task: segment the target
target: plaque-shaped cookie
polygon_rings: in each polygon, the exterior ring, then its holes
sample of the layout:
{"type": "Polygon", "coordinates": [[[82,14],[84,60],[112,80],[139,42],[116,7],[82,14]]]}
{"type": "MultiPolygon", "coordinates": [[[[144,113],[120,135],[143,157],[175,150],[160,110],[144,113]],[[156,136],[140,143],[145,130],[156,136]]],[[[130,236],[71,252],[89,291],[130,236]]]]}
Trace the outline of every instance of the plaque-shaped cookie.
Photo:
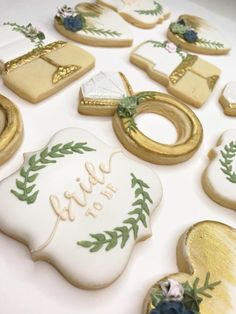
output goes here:
{"type": "Polygon", "coordinates": [[[196,107],[201,107],[207,100],[211,94],[219,78],[221,71],[216,66],[195,55],[189,54],[178,46],[170,42],[166,41],[162,42],[149,40],[141,44],[133,50],[130,57],[130,61],[137,66],[145,71],[152,79],[165,86],[170,93],[186,102],[187,103],[196,107]]]}
{"type": "Polygon", "coordinates": [[[177,249],[177,260],[180,273],[170,275],[157,282],[149,291],[144,304],[143,313],[146,314],[208,314],[215,314],[219,312],[226,314],[232,314],[236,312],[235,298],[236,278],[235,274],[236,252],[236,230],[228,226],[218,222],[210,221],[203,221],[191,227],[183,236],[180,240],[177,249]]]}
{"type": "Polygon", "coordinates": [[[36,152],[24,154],[24,163],[20,169],[0,183],[1,206],[0,211],[0,229],[5,233],[27,245],[34,260],[46,260],[53,265],[74,285],[88,289],[102,288],[110,284],[121,275],[125,268],[136,243],[151,236],[150,220],[152,213],[159,203],[162,196],[162,188],[158,177],[149,168],[128,158],[119,150],[110,147],[91,134],[81,129],[66,129],[57,133],[44,148],[36,152]]]}

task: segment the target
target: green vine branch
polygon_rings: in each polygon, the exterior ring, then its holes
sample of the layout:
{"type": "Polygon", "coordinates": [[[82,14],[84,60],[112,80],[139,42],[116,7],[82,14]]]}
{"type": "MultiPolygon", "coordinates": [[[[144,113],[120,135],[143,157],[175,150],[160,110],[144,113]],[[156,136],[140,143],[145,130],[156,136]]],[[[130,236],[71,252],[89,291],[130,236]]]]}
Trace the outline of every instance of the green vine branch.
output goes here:
{"type": "Polygon", "coordinates": [[[157,16],[163,14],[163,8],[161,4],[160,4],[156,1],[154,1],[153,4],[155,5],[154,9],[146,10],[136,10],[134,11],[141,15],[146,15],[157,16]]]}
{"type": "Polygon", "coordinates": [[[83,31],[86,33],[90,33],[94,35],[109,37],[120,37],[122,34],[116,31],[109,30],[105,30],[101,28],[98,28],[90,26],[87,26],[83,28],[83,31]]]}
{"type": "Polygon", "coordinates": [[[117,227],[110,231],[104,231],[103,233],[95,234],[90,234],[91,239],[88,241],[81,241],[77,242],[78,245],[88,249],[92,252],[97,252],[103,248],[107,251],[109,251],[117,246],[120,241],[120,247],[124,248],[126,244],[130,237],[130,233],[133,233],[134,239],[137,240],[140,224],[147,228],[147,223],[146,219],[150,214],[148,203],[154,203],[146,190],[150,188],[146,183],[141,180],[136,178],[134,174],[131,174],[131,187],[135,189],[135,200],[133,204],[132,203],[133,209],[128,213],[131,218],[124,220],[121,226],[117,227]]]}
{"type": "Polygon", "coordinates": [[[219,42],[207,40],[202,38],[198,38],[197,43],[200,46],[207,48],[216,49],[220,49],[224,48],[224,44],[223,44],[219,42]]]}
{"type": "Polygon", "coordinates": [[[11,189],[11,193],[13,194],[21,201],[27,202],[27,204],[31,204],[35,202],[38,196],[39,190],[36,190],[36,184],[33,184],[37,178],[40,170],[46,167],[50,164],[56,163],[58,159],[74,153],[81,154],[85,152],[90,152],[95,150],[87,146],[87,143],[78,143],[70,142],[66,144],[58,144],[54,146],[49,150],[47,146],[39,155],[35,154],[30,157],[29,161],[29,165],[21,168],[20,173],[20,179],[16,179],[16,190],[11,189]]]}
{"type": "Polygon", "coordinates": [[[233,169],[233,162],[236,155],[236,142],[231,141],[228,146],[227,144],[224,146],[224,150],[221,150],[221,153],[222,159],[220,159],[220,162],[222,166],[221,170],[226,176],[227,180],[228,180],[232,183],[236,183],[236,173],[233,169]]]}

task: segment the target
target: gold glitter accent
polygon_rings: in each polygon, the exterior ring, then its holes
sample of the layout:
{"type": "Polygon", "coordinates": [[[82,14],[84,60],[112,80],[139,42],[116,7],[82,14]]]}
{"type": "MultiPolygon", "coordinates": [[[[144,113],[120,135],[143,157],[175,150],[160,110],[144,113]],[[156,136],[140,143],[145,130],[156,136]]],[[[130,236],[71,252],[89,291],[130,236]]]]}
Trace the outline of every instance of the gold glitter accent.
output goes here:
{"type": "Polygon", "coordinates": [[[24,65],[32,61],[50,53],[65,46],[67,43],[63,41],[56,41],[41,48],[37,48],[24,55],[21,56],[6,63],[5,64],[5,72],[8,73],[19,67],[24,65]]]}
{"type": "Polygon", "coordinates": [[[213,91],[214,88],[219,78],[219,77],[218,75],[214,75],[212,76],[207,78],[207,80],[208,86],[211,91],[213,91]]]}
{"type": "Polygon", "coordinates": [[[193,55],[188,55],[181,63],[172,73],[170,76],[170,80],[173,85],[177,84],[178,83],[180,79],[182,79],[185,74],[189,71],[196,61],[197,61],[198,57],[193,55]]]}

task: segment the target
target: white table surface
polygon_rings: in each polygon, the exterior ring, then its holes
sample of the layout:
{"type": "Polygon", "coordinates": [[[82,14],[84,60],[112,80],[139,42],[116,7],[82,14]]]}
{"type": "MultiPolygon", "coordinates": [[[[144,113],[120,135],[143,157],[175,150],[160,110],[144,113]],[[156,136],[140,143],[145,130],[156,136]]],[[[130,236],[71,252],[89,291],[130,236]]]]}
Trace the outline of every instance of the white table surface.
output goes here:
{"type": "MultiPolygon", "coordinates": [[[[193,14],[208,18],[224,32],[233,46],[232,52],[227,56],[202,56],[224,70],[221,78],[208,102],[200,109],[193,109],[202,122],[204,130],[204,140],[202,146],[192,159],[180,165],[170,166],[153,165],[140,160],[140,162],[148,165],[160,176],[164,190],[164,196],[160,208],[153,216],[152,223],[153,237],[137,245],[126,269],[120,278],[108,288],[97,291],[87,291],[76,288],[69,283],[51,266],[44,262],[33,262],[27,248],[23,245],[0,233],[0,314],[108,314],[141,314],[143,300],[150,286],[157,280],[164,276],[178,271],[175,254],[177,241],[182,233],[193,224],[202,220],[214,220],[223,222],[232,226],[236,225],[236,213],[212,202],[205,194],[201,186],[201,175],[208,162],[207,153],[212,148],[223,131],[236,126],[236,118],[231,118],[224,115],[218,99],[222,89],[227,82],[236,79],[236,43],[235,36],[236,26],[234,19],[236,4],[234,0],[221,1],[187,0],[176,1],[166,0],[174,18],[183,13],[193,14]]],[[[152,90],[165,91],[163,87],[150,79],[145,73],[129,63],[130,48],[98,48],[80,45],[96,56],[96,68],[82,78],[48,99],[36,105],[32,105],[18,97],[0,82],[0,93],[11,99],[19,108],[23,116],[25,131],[25,136],[23,144],[14,157],[0,168],[0,180],[21,166],[23,152],[37,150],[44,146],[55,132],[65,127],[79,127],[93,132],[103,140],[112,146],[122,147],[112,129],[111,118],[81,116],[77,113],[78,97],[80,85],[101,70],[106,71],[123,71],[136,91],[152,90]]],[[[53,36],[57,39],[65,39],[53,29],[53,18],[57,5],[63,5],[65,1],[57,0],[40,1],[36,0],[0,0],[0,22],[13,21],[24,24],[31,22],[42,29],[45,33],[53,36]]],[[[144,114],[138,118],[139,127],[147,134],[158,140],[173,142],[176,135],[174,128],[168,121],[152,114],[144,114]]],[[[170,20],[151,30],[143,30],[131,26],[134,37],[134,46],[147,39],[163,40],[170,20]]],[[[79,2],[74,0],[67,3],[73,6],[79,2]]]]}

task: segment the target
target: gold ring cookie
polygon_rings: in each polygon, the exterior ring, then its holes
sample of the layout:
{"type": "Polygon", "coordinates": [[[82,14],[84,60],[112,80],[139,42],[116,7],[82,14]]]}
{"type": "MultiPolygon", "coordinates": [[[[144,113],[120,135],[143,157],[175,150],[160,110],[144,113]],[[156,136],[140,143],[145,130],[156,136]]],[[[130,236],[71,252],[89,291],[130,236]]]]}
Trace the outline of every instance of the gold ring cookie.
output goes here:
{"type": "Polygon", "coordinates": [[[113,125],[116,135],[127,150],[139,157],[147,161],[158,164],[176,164],[187,160],[193,155],[200,145],[203,137],[203,130],[199,120],[192,110],[181,102],[170,96],[162,93],[154,92],[142,92],[133,96],[124,98],[122,102],[121,102],[113,119],[113,125]],[[134,120],[137,115],[144,112],[147,113],[155,113],[164,116],[174,124],[177,130],[178,136],[177,142],[173,145],[162,144],[151,139],[144,135],[138,128],[134,120]]]}
{"type": "Polygon", "coordinates": [[[23,136],[23,126],[20,114],[18,110],[14,104],[4,96],[0,95],[0,165],[7,161],[15,152],[21,144],[23,136]]]}

